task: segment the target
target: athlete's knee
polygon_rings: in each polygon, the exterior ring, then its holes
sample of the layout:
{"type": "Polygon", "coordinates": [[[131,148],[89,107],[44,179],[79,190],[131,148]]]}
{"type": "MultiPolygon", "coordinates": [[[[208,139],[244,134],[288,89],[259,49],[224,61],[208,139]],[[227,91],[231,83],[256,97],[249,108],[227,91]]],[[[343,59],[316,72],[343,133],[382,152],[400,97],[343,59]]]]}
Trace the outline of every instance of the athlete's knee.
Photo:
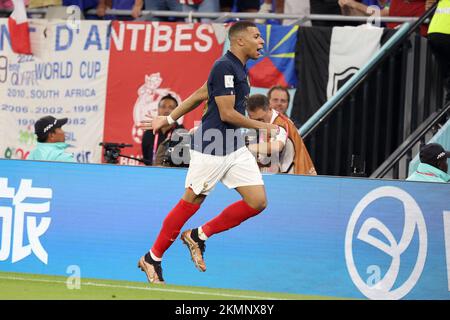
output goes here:
{"type": "Polygon", "coordinates": [[[200,194],[199,195],[195,194],[193,190],[191,188],[187,188],[182,198],[185,201],[193,204],[197,204],[201,205],[206,197],[206,195],[200,194]]]}
{"type": "Polygon", "coordinates": [[[265,197],[261,197],[259,198],[253,199],[249,201],[246,201],[247,204],[254,209],[258,211],[258,213],[263,211],[267,206],[267,200],[265,197]]]}
{"type": "Polygon", "coordinates": [[[258,206],[257,210],[261,211],[260,212],[264,210],[267,206],[268,205],[267,200],[265,197],[264,199],[262,199],[258,202],[258,206]]]}

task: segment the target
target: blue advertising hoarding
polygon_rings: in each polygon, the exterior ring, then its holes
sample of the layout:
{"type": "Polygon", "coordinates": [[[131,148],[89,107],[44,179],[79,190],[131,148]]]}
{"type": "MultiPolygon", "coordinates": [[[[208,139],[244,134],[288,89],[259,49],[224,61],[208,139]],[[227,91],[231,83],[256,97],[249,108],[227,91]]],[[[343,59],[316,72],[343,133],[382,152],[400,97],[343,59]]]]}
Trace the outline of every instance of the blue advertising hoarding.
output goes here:
{"type": "MultiPolygon", "coordinates": [[[[208,269],[205,273],[197,272],[186,249],[179,240],[165,253],[163,264],[165,279],[169,284],[304,294],[331,297],[385,299],[450,299],[450,184],[334,177],[279,175],[264,175],[268,198],[268,207],[264,212],[233,229],[208,239],[205,257],[208,269]]],[[[55,275],[65,275],[69,266],[78,266],[84,278],[146,281],[145,275],[137,268],[137,261],[151,246],[157,235],[164,217],[179,200],[184,191],[185,169],[178,169],[86,164],[54,163],[17,160],[0,160],[0,270],[5,271],[55,275]]],[[[238,193],[219,184],[183,229],[199,226],[221,212],[226,206],[240,199],[238,193]]]]}

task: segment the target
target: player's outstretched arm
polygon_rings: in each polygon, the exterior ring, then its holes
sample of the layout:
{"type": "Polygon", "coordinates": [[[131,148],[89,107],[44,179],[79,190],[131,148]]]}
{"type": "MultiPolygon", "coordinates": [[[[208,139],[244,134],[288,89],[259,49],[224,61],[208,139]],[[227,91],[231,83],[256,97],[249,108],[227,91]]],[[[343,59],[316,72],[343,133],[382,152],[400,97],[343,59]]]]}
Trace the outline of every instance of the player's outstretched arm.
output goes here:
{"type": "Polygon", "coordinates": [[[159,116],[153,119],[144,120],[139,124],[139,128],[146,130],[151,130],[155,133],[161,128],[169,123],[169,116],[171,120],[175,121],[184,115],[198,107],[202,102],[208,99],[208,94],[206,81],[204,84],[186,99],[178,106],[174,109],[168,117],[164,116],[159,116]]]}
{"type": "Polygon", "coordinates": [[[170,116],[175,120],[179,119],[182,116],[188,113],[196,108],[204,101],[208,99],[208,95],[207,84],[206,82],[190,96],[186,99],[176,108],[171,112],[170,116]]]}
{"type": "Polygon", "coordinates": [[[238,112],[234,109],[235,101],[235,95],[226,95],[224,96],[218,96],[214,98],[216,102],[219,110],[221,120],[225,122],[229,123],[238,127],[253,129],[264,129],[269,131],[274,130],[278,130],[278,126],[273,124],[263,122],[247,118],[238,112]]]}

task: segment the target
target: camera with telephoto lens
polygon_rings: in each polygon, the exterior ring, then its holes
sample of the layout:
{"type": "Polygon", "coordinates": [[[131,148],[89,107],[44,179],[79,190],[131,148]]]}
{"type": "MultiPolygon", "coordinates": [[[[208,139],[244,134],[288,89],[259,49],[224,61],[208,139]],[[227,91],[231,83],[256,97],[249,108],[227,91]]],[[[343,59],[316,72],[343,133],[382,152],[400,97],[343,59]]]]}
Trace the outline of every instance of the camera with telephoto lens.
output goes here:
{"type": "Polygon", "coordinates": [[[179,129],[174,132],[171,138],[167,139],[161,143],[160,148],[163,148],[163,153],[161,157],[161,165],[168,167],[188,167],[190,160],[190,141],[191,137],[188,132],[184,129],[179,129]]]}
{"type": "Polygon", "coordinates": [[[122,149],[128,147],[132,147],[132,144],[117,143],[101,142],[99,145],[104,147],[104,158],[107,163],[116,164],[118,163],[118,157],[121,156],[120,151],[122,149]]]}

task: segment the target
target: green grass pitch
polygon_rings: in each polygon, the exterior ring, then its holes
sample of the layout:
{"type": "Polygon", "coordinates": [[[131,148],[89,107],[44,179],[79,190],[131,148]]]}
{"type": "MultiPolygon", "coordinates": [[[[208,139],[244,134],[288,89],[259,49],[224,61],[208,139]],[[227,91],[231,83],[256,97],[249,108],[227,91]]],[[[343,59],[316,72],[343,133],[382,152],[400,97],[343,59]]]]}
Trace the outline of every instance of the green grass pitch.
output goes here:
{"type": "Polygon", "coordinates": [[[222,289],[217,289],[201,287],[193,287],[170,285],[153,285],[143,282],[134,282],[92,279],[81,279],[80,288],[76,289],[69,289],[66,282],[68,277],[58,276],[40,275],[21,273],[14,273],[0,272],[0,300],[13,300],[18,299],[29,300],[33,300],[37,299],[42,300],[50,299],[55,300],[68,300],[72,299],[81,300],[140,300],[144,299],[151,300],[246,300],[260,299],[262,300],[277,299],[301,300],[303,299],[334,299],[331,297],[326,297],[279,293],[250,291],[222,289]]]}

